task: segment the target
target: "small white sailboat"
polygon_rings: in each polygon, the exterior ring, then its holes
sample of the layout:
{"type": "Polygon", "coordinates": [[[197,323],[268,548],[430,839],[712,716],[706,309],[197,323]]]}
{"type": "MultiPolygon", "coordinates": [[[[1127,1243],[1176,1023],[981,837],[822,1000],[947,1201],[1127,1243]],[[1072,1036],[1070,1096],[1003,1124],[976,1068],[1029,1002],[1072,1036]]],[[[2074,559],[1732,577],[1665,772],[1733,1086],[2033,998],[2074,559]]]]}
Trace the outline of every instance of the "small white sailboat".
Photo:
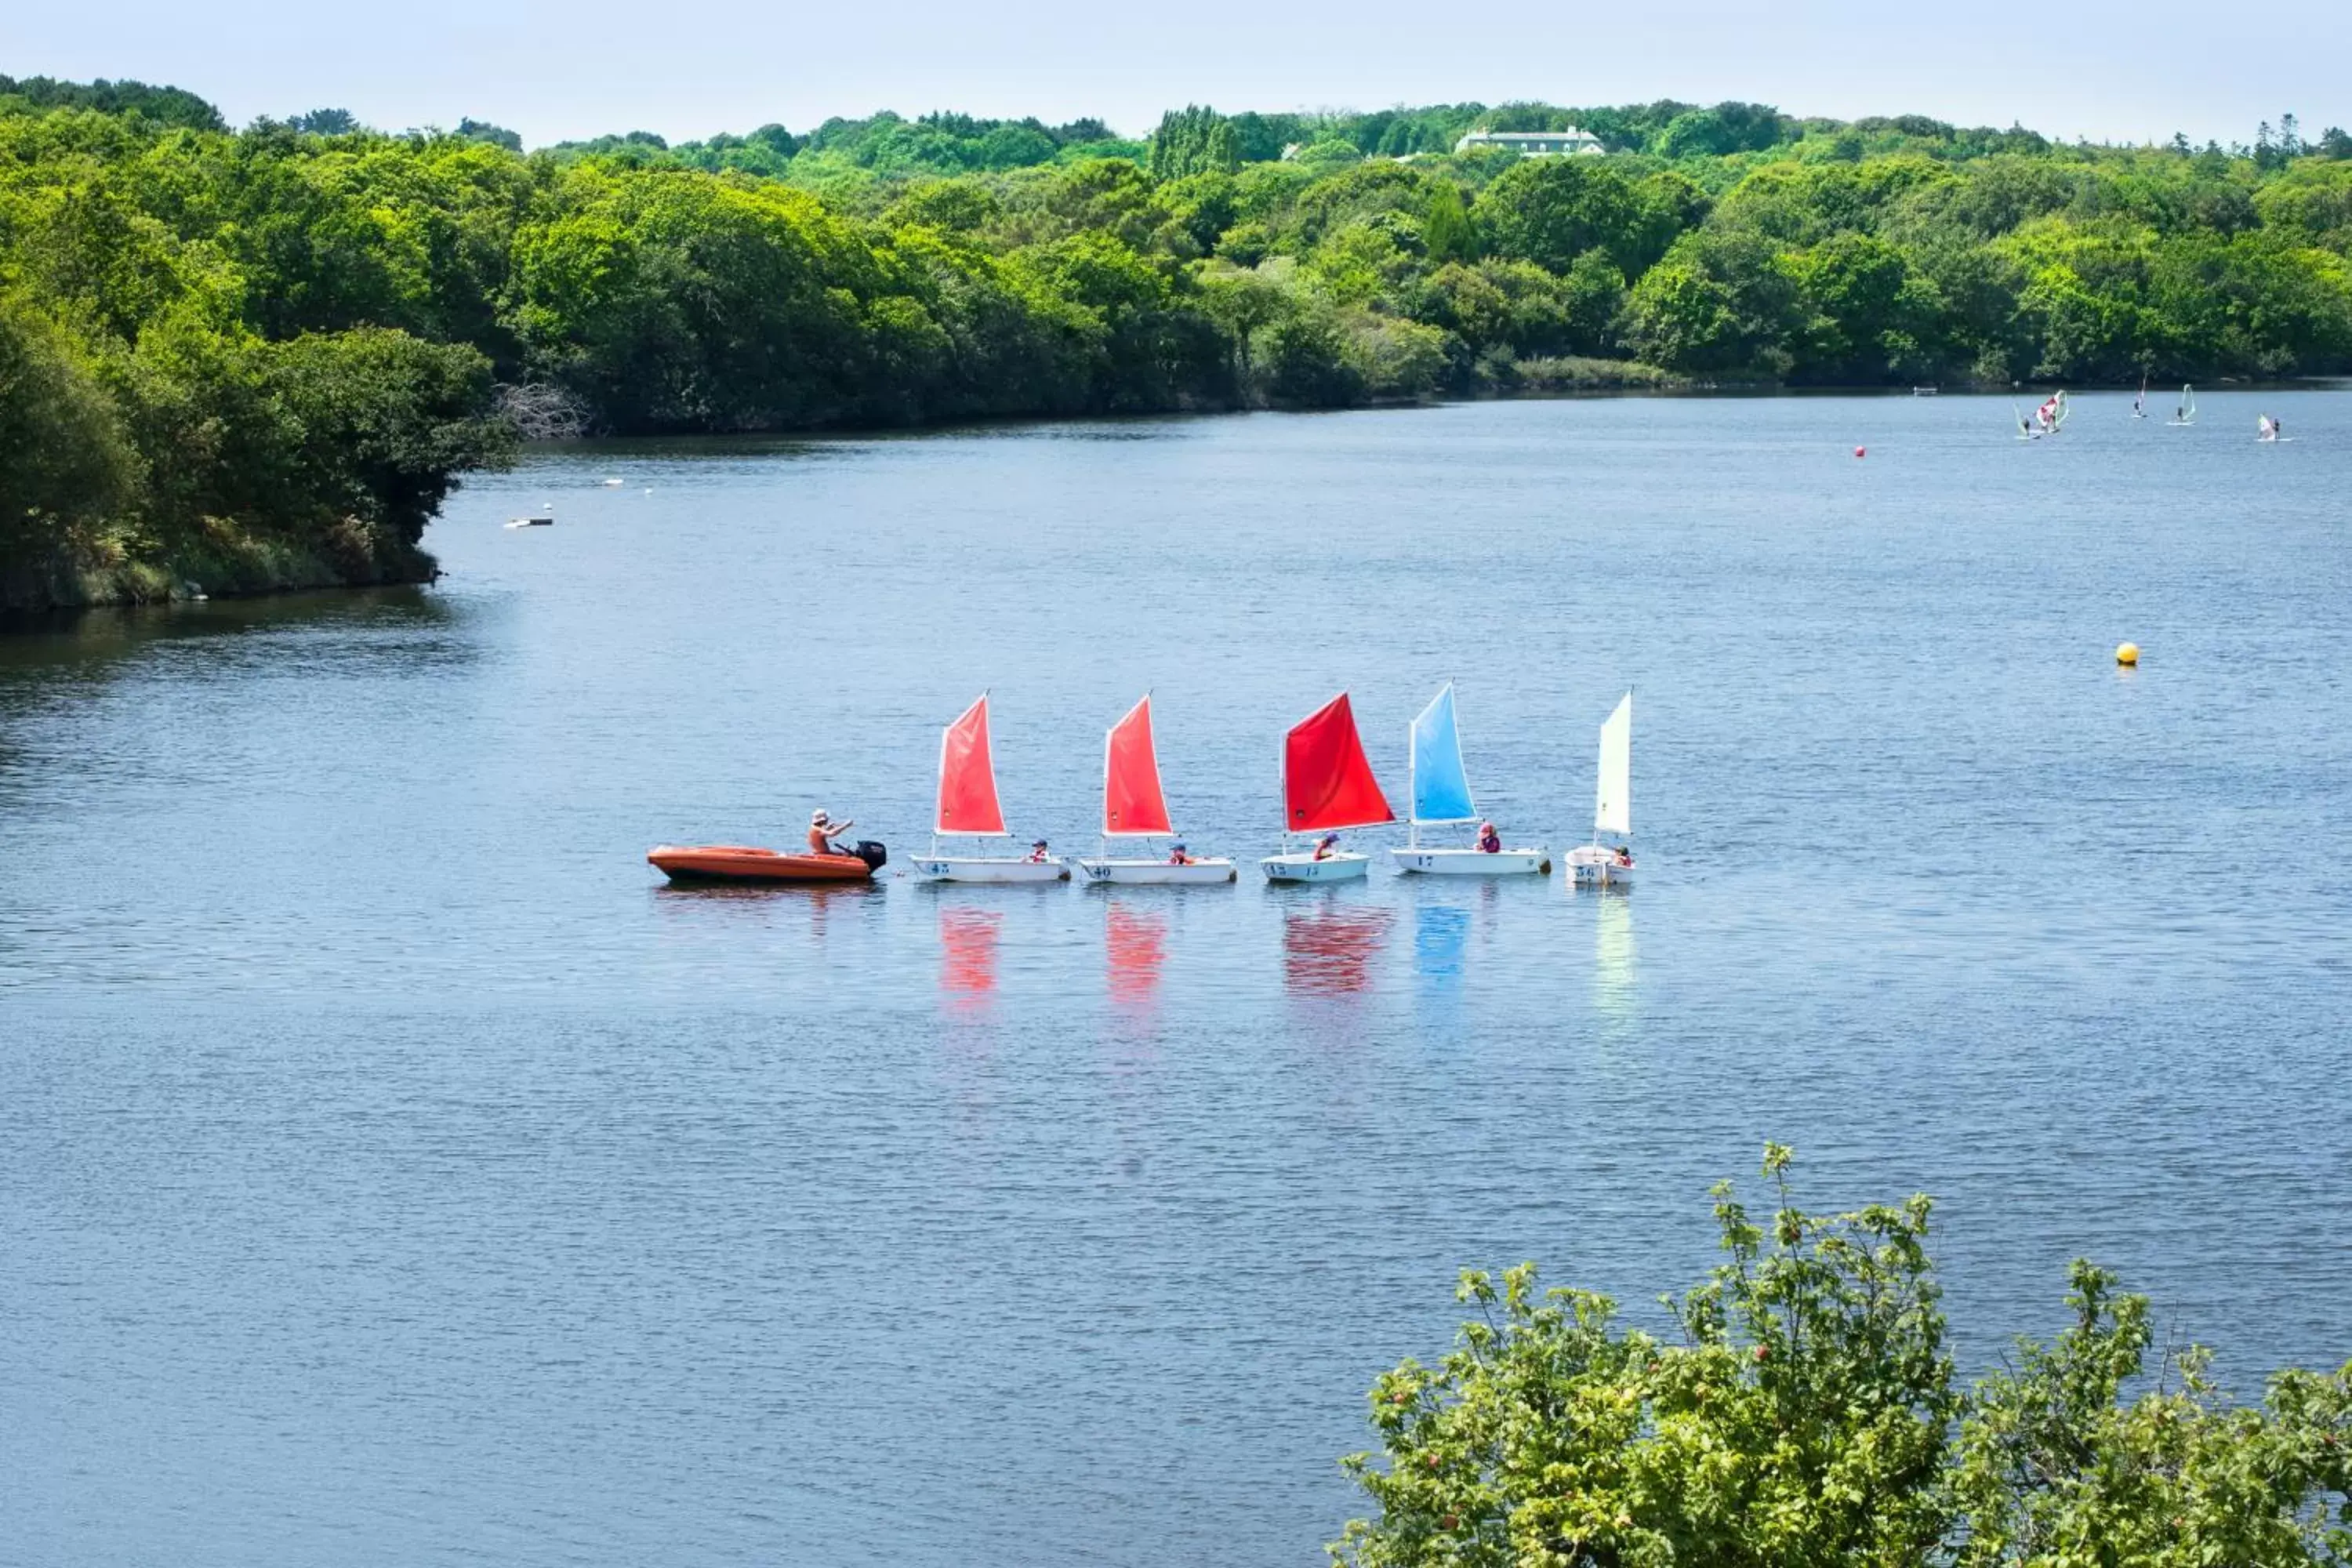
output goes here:
{"type": "Polygon", "coordinates": [[[1591,844],[1570,851],[1568,860],[1576,887],[1630,887],[1635,868],[1631,852],[1630,768],[1633,703],[1630,690],[1600,730],[1594,835],[1591,844]],[[1615,836],[1614,845],[1604,841],[1603,835],[1615,836]]]}
{"type": "Polygon", "coordinates": [[[993,772],[987,696],[985,692],[942,732],[934,828],[929,855],[912,861],[917,879],[935,881],[1023,883],[1068,880],[1070,871],[1062,862],[1042,857],[941,855],[939,842],[941,837],[1008,838],[993,772]]]}
{"type": "Polygon", "coordinates": [[[1475,847],[1424,846],[1419,841],[1422,827],[1479,823],[1461,754],[1453,684],[1449,682],[1409,726],[1409,844],[1389,852],[1400,871],[1416,874],[1488,876],[1549,873],[1549,853],[1540,847],[1484,851],[1475,847]]]}
{"type": "Polygon", "coordinates": [[[1234,882],[1238,875],[1231,858],[1190,858],[1180,842],[1168,858],[1113,858],[1108,854],[1110,839],[1174,837],[1159,770],[1151,722],[1150,700],[1148,693],[1106,734],[1101,857],[1074,862],[1091,885],[1191,885],[1234,882]]]}
{"type": "Polygon", "coordinates": [[[2195,424],[2196,405],[2192,385],[2184,383],[2176,414],[2168,423],[2174,426],[2188,426],[2195,424]]]}
{"type": "Polygon", "coordinates": [[[1365,755],[1348,694],[1343,692],[1286,732],[1283,758],[1284,850],[1261,860],[1261,868],[1270,880],[1281,882],[1324,882],[1360,879],[1367,875],[1370,857],[1351,850],[1293,851],[1288,845],[1295,835],[1335,835],[1341,830],[1391,823],[1396,820],[1365,755]]]}

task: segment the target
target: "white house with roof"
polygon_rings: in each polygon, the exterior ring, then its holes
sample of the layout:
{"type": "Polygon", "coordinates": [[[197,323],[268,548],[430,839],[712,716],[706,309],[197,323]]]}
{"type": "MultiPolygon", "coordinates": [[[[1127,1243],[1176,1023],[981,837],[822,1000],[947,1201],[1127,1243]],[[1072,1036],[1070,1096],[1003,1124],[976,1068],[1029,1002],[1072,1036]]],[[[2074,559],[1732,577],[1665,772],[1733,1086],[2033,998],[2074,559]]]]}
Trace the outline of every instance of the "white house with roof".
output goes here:
{"type": "Polygon", "coordinates": [[[1605,149],[1598,137],[1572,126],[1559,132],[1519,132],[1472,131],[1460,137],[1454,151],[1458,154],[1477,148],[1504,148],[1524,156],[1604,154],[1605,149]]]}

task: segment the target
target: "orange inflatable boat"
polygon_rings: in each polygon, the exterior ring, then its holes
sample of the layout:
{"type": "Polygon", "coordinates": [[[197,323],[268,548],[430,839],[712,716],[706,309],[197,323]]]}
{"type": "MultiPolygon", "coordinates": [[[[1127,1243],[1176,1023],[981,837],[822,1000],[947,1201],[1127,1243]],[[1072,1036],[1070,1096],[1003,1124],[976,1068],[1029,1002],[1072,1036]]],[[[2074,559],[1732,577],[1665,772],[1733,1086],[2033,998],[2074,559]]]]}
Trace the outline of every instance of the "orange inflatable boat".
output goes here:
{"type": "Polygon", "coordinates": [[[662,845],[650,850],[646,859],[675,881],[761,882],[776,883],[856,881],[868,879],[883,859],[880,845],[872,846],[870,855],[819,854],[804,852],[783,852],[763,847],[728,845],[682,846],[662,845]]]}

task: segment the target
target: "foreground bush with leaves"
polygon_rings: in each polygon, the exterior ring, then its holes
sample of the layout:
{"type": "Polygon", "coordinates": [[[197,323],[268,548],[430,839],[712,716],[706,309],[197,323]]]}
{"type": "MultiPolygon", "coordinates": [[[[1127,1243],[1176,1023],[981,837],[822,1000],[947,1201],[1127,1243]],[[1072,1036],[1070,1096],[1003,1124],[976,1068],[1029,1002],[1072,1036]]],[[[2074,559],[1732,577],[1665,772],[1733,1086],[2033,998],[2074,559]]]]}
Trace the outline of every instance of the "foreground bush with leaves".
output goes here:
{"type": "Polygon", "coordinates": [[[2209,1381],[2202,1349],[2159,1353],[2151,1376],[2147,1303],[2085,1262],[2072,1270],[2075,1324],[2050,1346],[2021,1342],[2015,1369],[1958,1390],[1930,1255],[1928,1198],[1826,1215],[1802,1213],[1790,1199],[1788,1149],[1769,1145],[1763,1164],[1780,1196],[1769,1226],[1756,1224],[1726,1183],[1714,1194],[1727,1261],[1689,1294],[1667,1299],[1681,1342],[1616,1327],[1614,1303],[1590,1291],[1538,1289],[1535,1267],[1464,1274],[1457,1298],[1479,1310],[1439,1367],[1406,1361],[1375,1384],[1370,1405],[1385,1463],[1361,1453],[1342,1461],[1380,1508],[1377,1519],[1352,1521],[1332,1554],[1355,1568],[1449,1564],[1551,1568],[1844,1564],[2250,1565],[2352,1563],[2352,1362],[2330,1376],[2294,1370],[2274,1376],[2261,1408],[2231,1405],[2209,1381]]]}

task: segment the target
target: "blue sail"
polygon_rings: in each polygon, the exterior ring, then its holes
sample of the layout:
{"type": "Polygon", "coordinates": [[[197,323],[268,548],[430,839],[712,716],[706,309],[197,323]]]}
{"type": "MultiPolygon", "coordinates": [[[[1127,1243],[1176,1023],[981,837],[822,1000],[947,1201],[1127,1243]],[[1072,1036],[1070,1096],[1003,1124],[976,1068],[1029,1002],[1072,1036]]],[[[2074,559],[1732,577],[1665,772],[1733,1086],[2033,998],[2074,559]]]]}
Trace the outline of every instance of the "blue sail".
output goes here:
{"type": "Polygon", "coordinates": [[[1419,823],[1444,823],[1474,820],[1476,816],[1459,746],[1453,688],[1450,682],[1413,721],[1411,734],[1412,795],[1412,816],[1419,823]]]}

